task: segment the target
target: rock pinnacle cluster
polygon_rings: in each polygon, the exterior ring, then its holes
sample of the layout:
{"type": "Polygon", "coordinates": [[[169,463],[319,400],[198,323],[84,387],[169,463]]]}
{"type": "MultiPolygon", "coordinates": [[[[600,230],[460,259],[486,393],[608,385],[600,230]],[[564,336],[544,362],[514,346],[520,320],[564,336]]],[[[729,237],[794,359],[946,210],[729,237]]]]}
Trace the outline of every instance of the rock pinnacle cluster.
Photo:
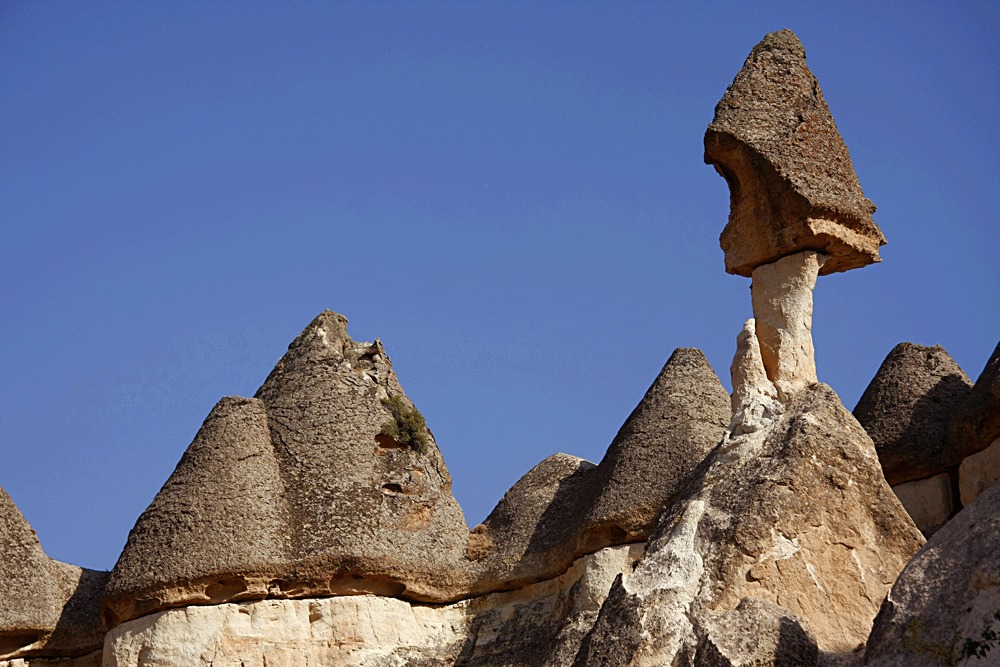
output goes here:
{"type": "Polygon", "coordinates": [[[484,522],[470,529],[454,496],[443,454],[419,409],[406,395],[382,343],[353,341],[344,315],[324,310],[297,336],[253,397],[224,397],[215,405],[159,493],[137,521],[112,572],[94,572],[51,560],[9,496],[0,488],[0,667],[400,667],[664,667],[934,667],[1000,664],[1000,345],[974,384],[942,348],[902,343],[891,351],[852,414],[818,377],[812,335],[813,290],[819,276],[875,263],[884,240],[798,37],[785,29],[766,36],[753,50],[720,102],[705,137],[705,158],[729,183],[731,212],[721,238],[727,272],[750,277],[752,313],[737,334],[729,394],[699,349],[674,350],[597,464],[563,452],[544,458],[510,488],[484,522]]]}

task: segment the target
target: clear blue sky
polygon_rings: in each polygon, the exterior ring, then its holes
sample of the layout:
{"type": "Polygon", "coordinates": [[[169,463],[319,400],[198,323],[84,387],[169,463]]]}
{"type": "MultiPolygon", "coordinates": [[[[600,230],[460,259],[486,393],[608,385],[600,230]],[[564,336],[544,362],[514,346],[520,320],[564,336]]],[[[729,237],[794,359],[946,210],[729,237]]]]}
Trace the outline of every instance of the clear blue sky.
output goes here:
{"type": "Polygon", "coordinates": [[[885,355],[899,341],[943,345],[974,379],[1000,337],[999,4],[989,3],[405,3],[4,2],[0,11],[0,477],[54,558],[94,568],[111,568],[135,520],[156,494],[215,402],[224,395],[252,395],[297,333],[325,307],[346,314],[355,340],[381,338],[408,393],[428,419],[454,478],[454,490],[471,525],[481,521],[509,486],[538,461],[559,450],[597,461],[674,347],[701,347],[726,384],[737,332],[751,312],[747,279],[725,274],[718,238],[729,213],[726,183],[702,162],[702,137],[716,104],[754,44],[767,32],[788,26],[800,35],[888,242],[882,264],[820,279],[816,294],[815,337],[819,374],[852,408],[885,355]]]}

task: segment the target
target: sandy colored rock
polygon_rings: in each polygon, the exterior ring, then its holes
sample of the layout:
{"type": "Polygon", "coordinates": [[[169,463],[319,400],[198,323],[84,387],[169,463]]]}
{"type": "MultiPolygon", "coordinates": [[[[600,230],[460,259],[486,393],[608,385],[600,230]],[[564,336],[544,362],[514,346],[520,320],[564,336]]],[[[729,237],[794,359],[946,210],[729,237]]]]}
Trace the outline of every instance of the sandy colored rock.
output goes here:
{"type": "Polygon", "coordinates": [[[99,611],[100,598],[108,578],[108,573],[90,570],[55,561],[46,556],[33,530],[6,492],[0,487],[0,660],[25,658],[42,667],[41,659],[76,658],[93,652],[102,646],[103,634],[99,611]]]}
{"type": "Polygon", "coordinates": [[[957,456],[965,457],[984,449],[1000,437],[1000,344],[999,342],[968,396],[958,407],[949,426],[949,448],[957,456]]]}
{"type": "Polygon", "coordinates": [[[734,610],[715,615],[704,622],[704,636],[696,651],[698,667],[748,667],[752,666],[795,667],[817,663],[819,656],[817,645],[804,620],[780,606],[758,599],[744,598],[734,610]]]}
{"type": "Polygon", "coordinates": [[[105,606],[111,624],[170,607],[263,598],[370,593],[441,602],[457,598],[467,587],[462,568],[470,536],[461,511],[451,494],[451,480],[430,431],[415,421],[403,425],[411,442],[401,442],[382,433],[412,417],[413,406],[405,397],[380,343],[357,343],[348,337],[345,317],[326,310],[297,337],[253,399],[224,399],[212,412],[169,480],[137,523],[112,574],[105,606]]]}
{"type": "Polygon", "coordinates": [[[996,665],[1000,655],[996,640],[985,661],[975,657],[963,659],[963,648],[968,640],[984,642],[983,631],[987,626],[1000,635],[1000,538],[1000,485],[995,484],[935,533],[901,573],[888,594],[875,621],[868,643],[865,664],[869,667],[943,667],[953,665],[996,665]]]}
{"type": "Polygon", "coordinates": [[[1000,479],[1000,437],[989,446],[989,447],[966,458],[960,465],[958,475],[961,502],[963,506],[968,506],[984,491],[1000,479]]]}
{"type": "Polygon", "coordinates": [[[626,420],[598,466],[561,453],[544,460],[511,488],[491,514],[473,533],[493,547],[472,569],[477,572],[474,593],[499,590],[558,575],[583,554],[592,553],[607,546],[646,540],[664,507],[669,506],[694,471],[721,438],[729,419],[729,397],[703,354],[694,348],[676,349],[635,409],[626,420]]]}
{"type": "Polygon", "coordinates": [[[879,248],[886,240],[873,221],[874,204],[864,196],[847,150],[814,75],[807,66],[804,47],[789,29],[768,34],[753,50],[718,104],[705,136],[705,162],[714,165],[730,186],[730,219],[720,238],[728,272],[748,276],[760,266],[805,249],[819,251],[831,258],[820,271],[825,274],[856,268],[880,261],[879,248]]]}
{"type": "Polygon", "coordinates": [[[954,497],[951,475],[947,473],[942,473],[933,477],[921,480],[916,480],[893,486],[893,491],[917,526],[926,538],[931,535],[953,516],[957,509],[954,497]]]}
{"type": "Polygon", "coordinates": [[[762,362],[768,379],[776,386],[780,400],[785,401],[796,392],[818,382],[812,336],[813,292],[819,271],[828,258],[813,251],[804,251],[783,258],[775,262],[760,266],[753,271],[751,294],[756,330],[762,362]]]}
{"type": "Polygon", "coordinates": [[[910,480],[927,478],[941,473],[958,464],[969,452],[949,445],[948,428],[953,416],[969,395],[972,382],[941,346],[927,347],[906,342],[896,345],[886,358],[852,412],[874,441],[886,479],[894,486],[910,480]]]}
{"type": "Polygon", "coordinates": [[[108,634],[105,667],[173,667],[177,665],[226,667],[387,665],[438,666],[459,664],[472,666],[505,665],[559,665],[573,658],[616,577],[629,571],[642,552],[641,544],[606,549],[578,560],[562,576],[517,590],[441,606],[413,604],[396,598],[366,595],[304,600],[269,600],[189,607],[164,611],[123,623],[108,634]]]}
{"type": "MultiPolygon", "coordinates": [[[[768,428],[726,438],[701,468],[701,479],[661,517],[647,551],[630,578],[616,582],[576,660],[577,666],[700,664],[709,626],[723,622],[717,617],[757,599],[772,604],[805,621],[821,652],[851,657],[865,641],[880,602],[898,573],[924,540],[884,480],[870,439],[828,386],[820,384],[799,393],[768,428]]],[[[755,648],[759,651],[781,651],[781,644],[755,648]]]]}

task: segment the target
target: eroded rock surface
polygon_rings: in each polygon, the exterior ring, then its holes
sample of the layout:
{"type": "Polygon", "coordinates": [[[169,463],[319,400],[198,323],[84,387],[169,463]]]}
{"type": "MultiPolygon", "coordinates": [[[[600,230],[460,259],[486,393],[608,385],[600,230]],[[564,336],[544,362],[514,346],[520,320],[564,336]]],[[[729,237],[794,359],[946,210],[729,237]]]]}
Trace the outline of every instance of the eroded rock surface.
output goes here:
{"type": "Polygon", "coordinates": [[[943,667],[953,665],[996,665],[1000,659],[1000,648],[995,641],[987,642],[983,631],[989,627],[1000,636],[1000,514],[1000,484],[995,484],[933,535],[902,572],[892,587],[876,619],[868,644],[865,664],[869,667],[943,667]],[[977,645],[989,643],[993,646],[983,660],[963,650],[969,641],[975,642],[968,648],[974,650],[977,645]]]}
{"type": "Polygon", "coordinates": [[[449,605],[423,605],[375,595],[344,596],[309,600],[268,600],[167,610],[123,623],[108,634],[105,667],[174,667],[178,665],[225,667],[387,665],[439,666],[450,665],[486,666],[503,664],[533,666],[568,664],[590,627],[616,576],[627,574],[644,549],[640,544],[605,549],[577,560],[562,576],[510,592],[493,594],[449,605]]]}
{"type": "MultiPolygon", "coordinates": [[[[863,646],[880,603],[894,578],[924,541],[883,478],[872,442],[828,386],[820,384],[799,393],[769,427],[725,438],[700,470],[699,479],[672,508],[662,515],[647,552],[630,578],[616,582],[575,665],[632,665],[697,664],[710,664],[706,641],[717,647],[740,641],[738,634],[725,640],[720,635],[731,622],[720,616],[758,600],[780,607],[767,615],[806,645],[813,637],[820,653],[852,657],[863,646]]],[[[785,649],[780,642],[754,649],[776,655],[785,649]]]]}
{"type": "Polygon", "coordinates": [[[718,105],[705,136],[705,161],[715,166],[729,184],[731,209],[728,223],[720,238],[728,272],[750,277],[755,268],[796,252],[813,249],[831,257],[821,268],[823,275],[879,262],[879,248],[886,240],[873,221],[874,204],[864,196],[846,148],[813,73],[807,68],[804,47],[791,31],[783,30],[768,34],[753,50],[718,105]]]}
{"type": "Polygon", "coordinates": [[[1000,343],[998,343],[986,365],[966,399],[959,405],[949,426],[948,436],[950,449],[957,455],[968,456],[984,449],[1000,437],[1000,343]]]}
{"type": "Polygon", "coordinates": [[[0,487],[0,661],[24,658],[33,660],[32,664],[42,665],[43,659],[70,659],[87,655],[101,648],[103,635],[99,611],[100,598],[109,573],[90,570],[55,561],[45,555],[35,533],[6,492],[0,487]]]}
{"type": "Polygon", "coordinates": [[[893,347],[852,412],[874,441],[887,480],[892,485],[937,475],[960,463],[967,452],[949,446],[948,433],[949,424],[956,412],[969,395],[972,382],[941,346],[927,347],[904,342],[893,347]]]}
{"type": "Polygon", "coordinates": [[[682,348],[675,350],[636,408],[625,421],[599,466],[562,453],[546,459],[513,486],[482,525],[474,530],[471,542],[489,546],[472,568],[477,572],[474,593],[500,590],[562,573],[576,558],[607,546],[646,540],[663,508],[669,505],[688,481],[692,472],[720,440],[729,420],[729,397],[701,350],[682,348]]]}
{"type": "Polygon", "coordinates": [[[416,421],[403,425],[411,441],[404,443],[382,433],[401,420],[399,410],[412,411],[380,343],[357,343],[348,337],[345,317],[326,310],[298,336],[253,399],[224,398],[212,412],[163,489],[139,519],[112,574],[105,607],[111,624],[169,607],[271,597],[299,597],[369,592],[421,600],[454,600],[468,585],[460,566],[466,556],[468,532],[461,510],[451,494],[451,480],[431,433],[416,421]]]}
{"type": "Polygon", "coordinates": [[[956,498],[954,497],[952,476],[946,472],[926,479],[909,481],[891,488],[917,526],[927,538],[931,535],[954,515],[957,510],[956,498]]]}

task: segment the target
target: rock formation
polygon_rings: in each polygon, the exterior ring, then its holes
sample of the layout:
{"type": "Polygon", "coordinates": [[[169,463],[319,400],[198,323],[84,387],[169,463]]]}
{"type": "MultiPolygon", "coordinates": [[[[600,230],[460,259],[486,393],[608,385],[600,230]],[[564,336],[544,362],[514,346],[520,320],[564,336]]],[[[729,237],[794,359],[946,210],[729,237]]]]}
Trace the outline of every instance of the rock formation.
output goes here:
{"type": "Polygon", "coordinates": [[[837,659],[858,660],[883,595],[923,539],[885,481],[873,443],[830,388],[818,383],[811,334],[813,289],[818,275],[863,266],[876,260],[883,237],[870,218],[875,207],[863,197],[848,156],[797,39],[788,31],[779,31],[757,45],[718,106],[705,138],[705,160],[718,168],[730,186],[731,214],[721,239],[728,271],[752,276],[753,317],[740,332],[732,368],[734,413],[727,434],[694,476],[684,495],[664,511],[646,552],[631,575],[617,580],[577,657],[575,665],[815,665],[837,659]]]}
{"type": "Polygon", "coordinates": [[[956,411],[969,394],[973,383],[942,347],[925,347],[908,343],[900,343],[890,352],[860,399],[853,413],[874,441],[887,481],[894,485],[937,475],[960,463],[966,452],[952,450],[948,444],[948,427],[956,411]]]}
{"type": "Polygon", "coordinates": [[[1000,665],[1000,567],[1000,484],[994,484],[943,527],[929,540],[906,567],[893,585],[875,621],[868,644],[865,664],[869,667],[943,667],[953,665],[1000,665]]]}
{"type": "Polygon", "coordinates": [[[959,469],[959,484],[963,504],[969,504],[980,493],[1000,478],[1000,344],[999,342],[968,396],[958,407],[949,426],[948,437],[949,447],[954,453],[966,456],[959,469]]]}
{"type": "Polygon", "coordinates": [[[829,257],[820,269],[823,274],[847,270],[880,261],[878,249],[886,240],[871,218],[876,206],[864,196],[843,141],[816,80],[805,61],[805,49],[791,30],[782,30],[768,35],[755,47],[718,105],[705,137],[705,162],[714,165],[730,186],[731,218],[721,237],[728,272],[750,277],[755,268],[803,250],[815,250],[829,257]]]}
{"type": "MultiPolygon", "coordinates": [[[[446,622],[460,642],[452,651],[445,635],[397,638],[377,650],[416,661],[414,640],[424,655],[467,655],[470,664],[490,664],[501,655],[575,655],[627,553],[634,563],[664,506],[671,503],[724,432],[729,416],[729,397],[700,350],[677,349],[621,429],[599,466],[562,453],[544,460],[512,487],[484,523],[470,533],[450,492],[450,479],[432,436],[402,392],[381,345],[351,341],[342,315],[324,312],[298,336],[254,398],[225,398],[214,408],[166,484],[136,524],[109,582],[104,607],[110,633],[108,660],[134,665],[140,652],[149,665],[191,658],[185,651],[234,652],[250,660],[263,648],[250,649],[241,621],[292,628],[287,649],[315,660],[344,660],[353,651],[331,652],[305,641],[298,617],[313,607],[294,599],[366,594],[384,602],[354,605],[397,625],[417,613],[418,603],[444,603],[442,614],[425,616],[434,627],[446,622]],[[175,639],[194,623],[216,629],[189,630],[208,643],[177,646],[175,639]],[[504,599],[504,590],[515,597],[522,626],[512,627],[504,599]],[[606,562],[618,563],[608,576],[606,562]]],[[[347,608],[326,602],[318,608],[324,633],[346,631],[342,620],[329,621],[324,610],[347,608]]],[[[319,644],[335,642],[338,635],[313,634],[319,644]]]]}
{"type": "Polygon", "coordinates": [[[317,317],[295,340],[253,399],[226,398],[214,409],[166,484],[138,521],[111,576],[105,607],[111,624],[170,607],[266,598],[368,593],[439,602],[453,600],[466,585],[456,567],[465,557],[469,532],[461,510],[451,494],[451,480],[431,433],[415,421],[417,413],[404,395],[380,343],[354,343],[347,334],[345,317],[328,311],[317,317]],[[407,435],[388,435],[402,422],[407,435]]]}
{"type": "Polygon", "coordinates": [[[67,667],[88,667],[99,664],[99,657],[93,654],[101,648],[103,636],[99,613],[100,598],[109,573],[84,569],[53,560],[46,556],[33,530],[5,491],[0,487],[0,662],[25,658],[38,663],[46,659],[62,659],[67,667]]]}
{"type": "Polygon", "coordinates": [[[474,536],[483,546],[472,593],[505,589],[560,574],[578,557],[609,546],[647,540],[663,507],[670,505],[696,468],[722,437],[729,417],[729,396],[700,350],[682,348],[675,351],[619,431],[599,466],[561,453],[548,458],[515,483],[482,525],[474,529],[474,536]]]}
{"type": "MultiPolygon", "coordinates": [[[[923,541],[884,480],[871,441],[826,385],[817,385],[801,393],[770,424],[747,433],[727,436],[702,468],[702,474],[687,495],[661,516],[656,533],[631,577],[617,582],[575,664],[580,665],[665,665],[685,655],[683,664],[731,664],[711,662],[709,655],[746,640],[745,627],[755,624],[786,627],[798,642],[828,653],[849,655],[863,646],[879,604],[895,577],[923,541]]],[[[789,651],[785,633],[773,633],[775,644],[767,647],[762,636],[755,640],[756,651],[777,655],[789,651]]],[[[788,662],[780,664],[808,665],[816,662],[788,662]]]]}
{"type": "Polygon", "coordinates": [[[729,185],[732,210],[721,240],[728,272],[752,277],[752,314],[738,335],[729,396],[700,350],[676,349],[597,465],[566,453],[547,457],[515,483],[481,525],[468,530],[435,438],[399,383],[381,343],[355,342],[348,336],[346,318],[326,310],[297,337],[253,398],[225,397],[213,409],[165,485],[138,520],[111,576],[51,561],[8,496],[0,488],[0,667],[348,666],[521,666],[856,667],[866,657],[869,666],[944,665],[990,650],[1000,628],[1000,482],[1000,345],[974,387],[943,350],[902,343],[891,352],[852,415],[816,373],[812,335],[813,290],[819,275],[876,263],[883,238],[798,39],[785,29],[758,43],[719,104],[705,137],[705,161],[715,165],[729,185]],[[965,510],[952,520],[956,470],[965,510]],[[911,517],[933,538],[926,545],[911,517]]]}

